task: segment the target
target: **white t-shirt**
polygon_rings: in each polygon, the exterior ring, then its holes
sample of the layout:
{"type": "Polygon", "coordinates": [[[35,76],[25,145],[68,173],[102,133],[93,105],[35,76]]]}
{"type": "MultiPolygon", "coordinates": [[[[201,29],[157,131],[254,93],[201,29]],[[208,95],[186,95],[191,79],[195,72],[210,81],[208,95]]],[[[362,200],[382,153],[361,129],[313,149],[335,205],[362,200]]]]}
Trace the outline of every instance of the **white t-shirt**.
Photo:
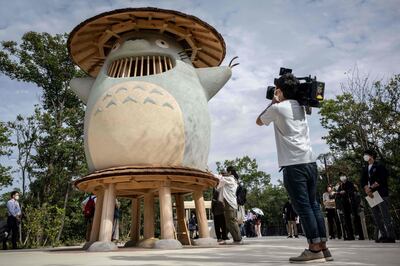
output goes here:
{"type": "Polygon", "coordinates": [[[215,177],[219,179],[219,183],[217,187],[217,189],[222,196],[232,208],[237,209],[237,203],[236,192],[238,185],[238,184],[234,176],[230,175],[231,176],[225,176],[214,174],[215,177]]]}
{"type": "Polygon", "coordinates": [[[274,127],[278,158],[279,167],[305,163],[315,162],[315,158],[312,151],[309,134],[309,130],[304,108],[295,100],[286,100],[272,105],[262,114],[260,118],[264,125],[268,125],[272,122],[274,122],[274,127]]]}

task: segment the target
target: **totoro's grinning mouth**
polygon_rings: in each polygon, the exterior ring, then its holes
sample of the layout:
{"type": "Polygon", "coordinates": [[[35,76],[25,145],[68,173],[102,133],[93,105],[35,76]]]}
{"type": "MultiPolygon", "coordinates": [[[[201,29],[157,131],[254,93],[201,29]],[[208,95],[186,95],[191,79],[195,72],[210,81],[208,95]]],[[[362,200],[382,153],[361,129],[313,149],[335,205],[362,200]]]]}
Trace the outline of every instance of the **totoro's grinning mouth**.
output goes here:
{"type": "Polygon", "coordinates": [[[115,78],[134,77],[153,75],[162,73],[172,69],[174,67],[173,62],[169,56],[149,55],[151,56],[140,56],[121,58],[114,61],[109,65],[107,72],[108,76],[115,78]]]}

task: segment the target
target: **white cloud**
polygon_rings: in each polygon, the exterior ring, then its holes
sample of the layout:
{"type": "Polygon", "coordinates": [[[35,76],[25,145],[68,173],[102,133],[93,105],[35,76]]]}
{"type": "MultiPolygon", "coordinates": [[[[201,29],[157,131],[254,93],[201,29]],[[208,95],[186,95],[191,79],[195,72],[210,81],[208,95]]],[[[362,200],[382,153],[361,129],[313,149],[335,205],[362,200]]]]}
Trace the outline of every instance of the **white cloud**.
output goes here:
{"type": "MultiPolygon", "coordinates": [[[[272,174],[275,181],[280,177],[278,171],[273,128],[255,126],[256,117],[266,105],[265,92],[267,86],[271,84],[281,66],[293,68],[295,75],[317,75],[318,79],[326,82],[326,97],[331,98],[340,92],[340,84],[347,81],[346,73],[357,65],[361,73],[371,74],[373,79],[389,78],[392,74],[400,72],[399,66],[400,58],[400,26],[398,0],[374,1],[247,1],[234,0],[206,1],[121,1],[34,1],[26,0],[8,2],[7,7],[0,10],[0,40],[19,40],[25,31],[46,31],[53,34],[70,31],[82,21],[101,12],[128,7],[151,6],[176,10],[197,16],[215,27],[224,36],[227,46],[226,65],[233,56],[239,56],[240,65],[234,69],[232,78],[222,90],[209,103],[212,120],[212,129],[211,150],[209,160],[211,169],[215,162],[246,155],[257,158],[260,168],[272,174]]],[[[39,90],[33,86],[0,77],[0,98],[3,102],[0,106],[0,120],[11,120],[20,112],[27,114],[32,111],[37,99],[39,90]],[[26,94],[17,92],[26,90],[30,91],[26,94]]],[[[320,126],[318,112],[314,110],[313,115],[309,117],[311,135],[315,153],[326,152],[328,149],[321,137],[327,132],[320,126]]]]}

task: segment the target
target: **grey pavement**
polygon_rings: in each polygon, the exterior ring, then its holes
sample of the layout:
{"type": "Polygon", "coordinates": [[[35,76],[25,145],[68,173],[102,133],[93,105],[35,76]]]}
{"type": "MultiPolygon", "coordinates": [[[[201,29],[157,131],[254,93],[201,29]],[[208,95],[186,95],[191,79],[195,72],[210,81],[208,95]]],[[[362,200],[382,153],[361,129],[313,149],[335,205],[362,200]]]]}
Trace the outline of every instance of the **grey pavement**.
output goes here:
{"type": "MultiPolygon", "coordinates": [[[[222,265],[289,265],[288,257],[299,255],[306,245],[306,238],[294,239],[288,239],[284,237],[265,237],[249,239],[244,238],[245,245],[225,245],[212,248],[196,247],[188,247],[178,250],[162,250],[131,248],[121,248],[117,251],[93,253],[84,251],[76,247],[33,250],[0,251],[0,266],[10,265],[15,266],[69,266],[74,265],[81,266],[102,266],[143,265],[147,266],[166,265],[222,265]]],[[[333,240],[328,242],[335,261],[315,264],[313,265],[381,265],[400,265],[400,242],[389,244],[378,244],[372,241],[353,241],[333,240]]]]}

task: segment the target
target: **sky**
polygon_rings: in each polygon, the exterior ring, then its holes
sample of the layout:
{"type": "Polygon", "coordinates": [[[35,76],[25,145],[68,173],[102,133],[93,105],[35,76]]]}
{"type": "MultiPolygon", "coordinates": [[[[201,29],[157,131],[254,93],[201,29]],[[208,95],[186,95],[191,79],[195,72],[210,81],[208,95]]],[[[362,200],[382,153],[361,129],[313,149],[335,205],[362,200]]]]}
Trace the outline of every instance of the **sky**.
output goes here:
{"type": "MultiPolygon", "coordinates": [[[[266,87],[272,84],[281,67],[291,68],[296,76],[312,75],[325,83],[325,98],[330,99],[341,93],[341,84],[346,84],[350,74],[356,67],[361,75],[369,75],[372,80],[387,80],[395,74],[400,73],[400,0],[353,0],[311,0],[307,1],[283,0],[277,1],[257,0],[203,0],[199,1],[183,0],[146,1],[110,0],[52,0],[18,0],[12,1],[0,0],[0,41],[9,40],[19,41],[26,31],[47,32],[53,34],[69,32],[82,21],[103,12],[121,8],[150,6],[175,10],[195,16],[207,22],[223,35],[227,48],[226,56],[222,65],[227,65],[234,56],[239,56],[240,65],[234,68],[232,78],[216,96],[208,103],[212,122],[212,133],[209,160],[209,169],[216,169],[215,162],[234,159],[246,155],[256,159],[260,169],[270,174],[272,182],[276,184],[282,177],[278,167],[273,127],[258,127],[255,123],[256,118],[269,102],[265,98],[266,87]]],[[[39,103],[41,90],[32,84],[14,81],[0,73],[0,121],[12,121],[19,113],[27,117],[33,113],[34,105],[39,103]]],[[[320,124],[318,110],[314,109],[312,115],[308,117],[313,150],[316,155],[330,151],[322,137],[328,133],[320,124]]],[[[15,165],[15,155],[9,159],[2,158],[1,163],[15,165]]]]}

